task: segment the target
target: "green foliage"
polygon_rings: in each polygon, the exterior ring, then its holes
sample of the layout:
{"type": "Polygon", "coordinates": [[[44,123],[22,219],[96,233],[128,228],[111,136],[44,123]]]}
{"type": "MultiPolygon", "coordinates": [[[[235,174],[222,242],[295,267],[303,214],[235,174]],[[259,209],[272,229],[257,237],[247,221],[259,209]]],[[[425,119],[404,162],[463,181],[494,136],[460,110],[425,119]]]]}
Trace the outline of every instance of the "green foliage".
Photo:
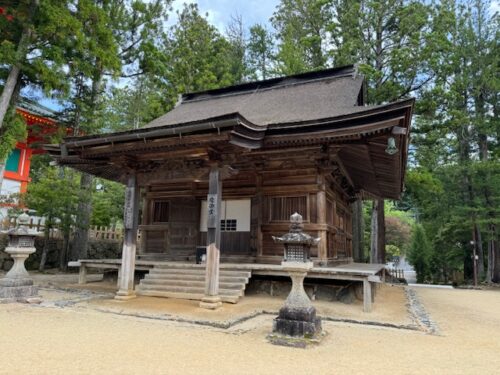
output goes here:
{"type": "Polygon", "coordinates": [[[0,130],[0,161],[4,161],[15,147],[16,143],[25,140],[27,136],[26,124],[23,117],[13,111],[9,111],[4,121],[4,126],[0,130]]]}
{"type": "Polygon", "coordinates": [[[248,58],[252,77],[256,79],[258,78],[263,79],[269,78],[269,73],[272,68],[273,52],[274,47],[272,35],[270,33],[262,24],[256,24],[249,29],[250,35],[247,45],[248,58]]]}
{"type": "Polygon", "coordinates": [[[170,109],[169,105],[162,94],[161,88],[156,85],[156,81],[150,79],[146,76],[140,76],[125,87],[115,88],[106,93],[103,98],[103,110],[98,114],[97,125],[104,132],[109,132],[120,131],[142,127],[143,125],[160,116],[170,109]]]}
{"type": "Polygon", "coordinates": [[[395,257],[398,257],[402,255],[401,250],[398,246],[392,244],[388,244],[385,248],[386,254],[386,260],[389,261],[395,257]]]}
{"type": "Polygon", "coordinates": [[[183,10],[178,14],[179,21],[171,28],[165,43],[165,48],[166,68],[164,78],[168,83],[168,89],[172,101],[176,100],[179,93],[185,93],[217,88],[233,84],[236,80],[231,71],[232,65],[229,57],[231,48],[230,43],[201,15],[196,4],[185,5],[183,10]]]}
{"type": "Polygon", "coordinates": [[[417,224],[414,228],[410,247],[408,257],[410,264],[412,264],[417,274],[417,283],[422,283],[429,279],[430,273],[430,262],[432,251],[424,229],[422,225],[417,224]]]}
{"type": "Polygon", "coordinates": [[[124,186],[117,183],[101,179],[97,179],[96,184],[97,188],[92,195],[92,202],[93,209],[91,221],[91,225],[104,226],[108,227],[111,226],[116,226],[123,218],[124,192],[124,186]]]}
{"type": "Polygon", "coordinates": [[[277,69],[280,74],[292,74],[326,67],[327,58],[324,50],[322,44],[327,38],[327,26],[332,17],[329,1],[325,0],[282,0],[278,6],[271,20],[272,25],[276,29],[278,38],[277,69]]]}
{"type": "Polygon", "coordinates": [[[28,190],[23,199],[25,204],[32,209],[36,210],[38,216],[44,216],[46,220],[46,225],[51,227],[58,221],[59,227],[63,232],[68,232],[74,223],[74,219],[77,211],[78,193],[78,180],[76,172],[70,169],[62,169],[54,167],[47,167],[42,177],[28,186],[28,190]]]}

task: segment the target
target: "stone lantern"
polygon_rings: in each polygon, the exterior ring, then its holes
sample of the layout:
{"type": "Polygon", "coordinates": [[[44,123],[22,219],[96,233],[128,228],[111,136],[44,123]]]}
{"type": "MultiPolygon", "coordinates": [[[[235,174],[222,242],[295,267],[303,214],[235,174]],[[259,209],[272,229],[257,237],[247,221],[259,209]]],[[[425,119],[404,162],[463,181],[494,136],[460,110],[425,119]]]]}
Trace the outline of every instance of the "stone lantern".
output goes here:
{"type": "Polygon", "coordinates": [[[316,309],[312,304],[304,289],[303,282],[308,272],[313,268],[313,264],[310,260],[310,247],[319,244],[320,238],[314,238],[303,232],[303,223],[302,216],[295,212],[290,218],[290,227],[289,232],[281,237],[273,237],[274,242],[284,244],[284,259],[281,264],[284,270],[288,272],[292,280],[292,288],[287,298],[283,307],[279,310],[279,314],[273,323],[273,331],[268,337],[271,343],[280,345],[300,347],[305,347],[311,343],[317,343],[322,336],[321,320],[316,315],[316,309]]]}
{"type": "Polygon", "coordinates": [[[25,268],[24,262],[30,255],[36,251],[34,244],[37,233],[28,228],[29,222],[29,217],[25,212],[18,217],[16,228],[8,231],[9,241],[5,251],[14,259],[14,264],[4,278],[0,280],[0,302],[19,302],[38,303],[42,301],[38,296],[38,288],[33,285],[33,281],[25,268]]]}

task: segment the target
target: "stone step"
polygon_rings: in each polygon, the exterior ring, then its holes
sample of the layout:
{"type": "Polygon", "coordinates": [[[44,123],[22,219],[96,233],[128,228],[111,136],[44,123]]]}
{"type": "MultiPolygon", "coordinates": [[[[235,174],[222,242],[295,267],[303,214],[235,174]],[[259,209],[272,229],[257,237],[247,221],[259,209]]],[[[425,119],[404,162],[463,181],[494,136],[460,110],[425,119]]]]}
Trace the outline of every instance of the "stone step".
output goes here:
{"type": "MultiPolygon", "coordinates": [[[[178,274],[189,275],[187,274],[204,275],[205,273],[205,268],[195,268],[191,269],[187,268],[174,268],[156,267],[156,266],[149,272],[152,274],[178,274]]],[[[251,278],[251,272],[249,271],[230,270],[224,269],[219,269],[219,276],[227,276],[244,277],[251,278]]]]}
{"type": "MultiPolygon", "coordinates": [[[[188,287],[196,287],[205,288],[205,281],[181,280],[174,280],[156,279],[152,279],[146,278],[141,280],[141,284],[146,285],[154,285],[188,287]]],[[[245,283],[236,283],[219,281],[219,289],[243,290],[245,287],[245,283]]]]}
{"type": "MultiPolygon", "coordinates": [[[[154,273],[150,273],[145,276],[145,279],[170,280],[182,280],[201,281],[205,282],[205,275],[191,274],[185,275],[187,274],[170,274],[154,273]]],[[[223,276],[219,275],[219,281],[223,282],[242,283],[247,284],[249,280],[249,277],[231,276],[223,276]]]]}
{"type": "MultiPolygon", "coordinates": [[[[151,291],[168,292],[182,293],[191,294],[199,294],[203,296],[205,291],[205,287],[194,286],[190,287],[190,286],[161,285],[151,285],[145,284],[141,282],[138,287],[138,290],[143,291],[147,290],[151,291]]],[[[243,296],[243,290],[231,289],[227,289],[219,288],[219,295],[230,296],[234,296],[238,297],[243,296]]]]}
{"type": "MultiPolygon", "coordinates": [[[[187,293],[166,291],[152,290],[138,290],[137,293],[139,295],[156,297],[171,298],[181,299],[196,300],[200,300],[204,297],[204,293],[187,293]]],[[[239,296],[220,295],[222,302],[231,303],[235,304],[239,301],[239,296]]]]}

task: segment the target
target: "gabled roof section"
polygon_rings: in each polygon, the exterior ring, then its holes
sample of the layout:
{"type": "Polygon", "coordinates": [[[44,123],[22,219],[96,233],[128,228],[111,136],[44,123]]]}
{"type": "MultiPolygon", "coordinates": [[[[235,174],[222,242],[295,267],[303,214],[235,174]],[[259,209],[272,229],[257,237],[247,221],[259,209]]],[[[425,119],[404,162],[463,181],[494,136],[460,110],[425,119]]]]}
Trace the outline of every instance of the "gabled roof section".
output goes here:
{"type": "Polygon", "coordinates": [[[254,82],[225,88],[183,95],[180,102],[173,110],[149,123],[144,127],[149,128],[204,121],[233,113],[237,113],[251,123],[265,128],[271,124],[290,123],[314,120],[320,118],[330,118],[350,113],[364,104],[363,93],[363,77],[357,74],[355,67],[351,65],[343,67],[254,82]]]}

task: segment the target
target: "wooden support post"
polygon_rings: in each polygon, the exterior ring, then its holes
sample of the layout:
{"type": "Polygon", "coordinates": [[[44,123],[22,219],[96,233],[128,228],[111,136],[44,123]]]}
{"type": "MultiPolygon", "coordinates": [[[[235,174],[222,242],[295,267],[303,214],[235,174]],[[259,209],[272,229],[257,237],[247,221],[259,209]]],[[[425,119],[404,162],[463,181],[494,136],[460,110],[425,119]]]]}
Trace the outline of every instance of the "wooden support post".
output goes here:
{"type": "Polygon", "coordinates": [[[207,222],[207,257],[206,266],[205,289],[205,295],[200,303],[200,307],[208,309],[216,309],[223,305],[219,296],[219,273],[220,251],[220,219],[222,188],[222,184],[219,167],[212,167],[209,176],[209,190],[207,200],[207,207],[208,211],[207,222]]]}
{"type": "Polygon", "coordinates": [[[369,279],[364,279],[363,282],[363,311],[366,312],[371,312],[372,310],[372,283],[367,280],[369,279]]]}
{"type": "Polygon", "coordinates": [[[320,176],[321,178],[319,186],[320,186],[320,191],[318,191],[316,196],[317,208],[317,223],[323,225],[325,228],[317,232],[320,238],[318,246],[318,257],[321,265],[326,265],[328,260],[328,250],[327,231],[326,227],[327,223],[327,206],[325,186],[324,176],[320,176]]]}
{"type": "Polygon", "coordinates": [[[125,230],[123,242],[122,257],[122,262],[120,270],[119,289],[114,299],[123,300],[127,300],[135,297],[134,287],[135,265],[137,238],[138,221],[139,191],[135,174],[130,174],[128,178],[125,195],[124,218],[124,224],[125,230]]]}
{"type": "Polygon", "coordinates": [[[262,257],[263,253],[263,235],[262,231],[263,217],[263,204],[262,181],[262,176],[259,172],[256,176],[257,204],[257,234],[257,257],[262,257]]]}
{"type": "Polygon", "coordinates": [[[86,284],[87,280],[86,275],[87,277],[87,268],[85,264],[81,262],[79,270],[79,275],[78,284],[86,284]]]}
{"type": "Polygon", "coordinates": [[[122,273],[121,270],[121,265],[117,270],[117,286],[118,290],[120,288],[121,274],[122,273]]]}
{"type": "Polygon", "coordinates": [[[364,262],[364,253],[363,255],[364,245],[363,241],[364,239],[364,230],[363,209],[363,205],[362,200],[359,198],[351,204],[352,214],[352,254],[354,262],[364,262]]]}

